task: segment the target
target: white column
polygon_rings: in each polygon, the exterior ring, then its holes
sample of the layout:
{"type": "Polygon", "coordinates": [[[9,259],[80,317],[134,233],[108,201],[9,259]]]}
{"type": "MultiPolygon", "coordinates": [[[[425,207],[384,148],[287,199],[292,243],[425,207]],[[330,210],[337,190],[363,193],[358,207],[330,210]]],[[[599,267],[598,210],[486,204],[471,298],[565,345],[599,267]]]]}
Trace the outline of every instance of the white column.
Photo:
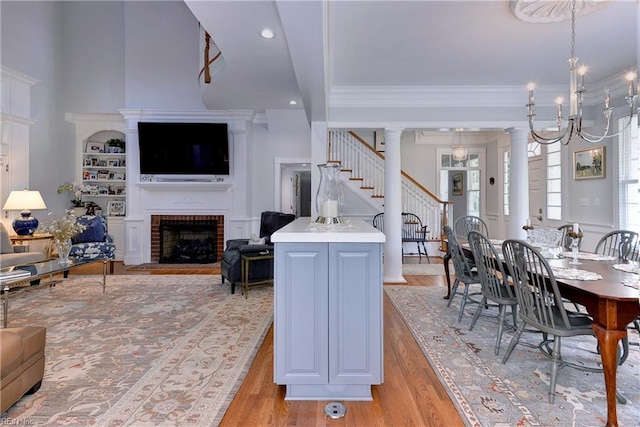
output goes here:
{"type": "Polygon", "coordinates": [[[506,130],[510,135],[511,139],[510,144],[510,171],[509,180],[510,184],[509,193],[509,225],[508,238],[526,239],[526,231],[522,229],[529,215],[528,154],[528,134],[526,128],[510,128],[506,130]]]}
{"type": "Polygon", "coordinates": [[[384,214],[384,227],[386,238],[384,249],[384,282],[407,283],[402,274],[402,240],[401,227],[402,215],[401,170],[401,149],[400,145],[402,129],[385,129],[385,149],[384,214]]]}

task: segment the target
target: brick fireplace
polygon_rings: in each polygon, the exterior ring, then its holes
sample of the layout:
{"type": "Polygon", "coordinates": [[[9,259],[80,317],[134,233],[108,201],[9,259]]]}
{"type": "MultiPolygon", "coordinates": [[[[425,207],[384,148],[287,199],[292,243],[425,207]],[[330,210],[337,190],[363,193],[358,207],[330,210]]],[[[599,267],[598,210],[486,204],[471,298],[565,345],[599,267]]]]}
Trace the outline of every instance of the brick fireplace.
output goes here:
{"type": "Polygon", "coordinates": [[[215,241],[215,254],[218,261],[224,249],[224,215],[151,215],[151,262],[172,262],[166,261],[167,255],[167,248],[162,248],[161,246],[175,245],[179,229],[183,229],[179,234],[184,238],[191,238],[195,239],[201,236],[208,236],[212,235],[215,241]],[[161,224],[165,225],[165,229],[170,229],[161,234],[161,224]],[[165,240],[164,245],[160,245],[163,235],[165,240]]]}

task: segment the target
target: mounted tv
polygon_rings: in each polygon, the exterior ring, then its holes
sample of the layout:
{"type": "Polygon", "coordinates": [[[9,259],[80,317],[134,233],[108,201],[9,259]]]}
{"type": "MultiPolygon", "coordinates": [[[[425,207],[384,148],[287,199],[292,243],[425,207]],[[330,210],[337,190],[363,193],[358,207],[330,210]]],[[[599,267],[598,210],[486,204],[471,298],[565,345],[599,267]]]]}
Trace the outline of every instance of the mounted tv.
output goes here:
{"type": "Polygon", "coordinates": [[[167,176],[178,178],[205,178],[215,176],[229,175],[229,145],[227,123],[157,122],[138,122],[140,169],[141,175],[167,176]]]}

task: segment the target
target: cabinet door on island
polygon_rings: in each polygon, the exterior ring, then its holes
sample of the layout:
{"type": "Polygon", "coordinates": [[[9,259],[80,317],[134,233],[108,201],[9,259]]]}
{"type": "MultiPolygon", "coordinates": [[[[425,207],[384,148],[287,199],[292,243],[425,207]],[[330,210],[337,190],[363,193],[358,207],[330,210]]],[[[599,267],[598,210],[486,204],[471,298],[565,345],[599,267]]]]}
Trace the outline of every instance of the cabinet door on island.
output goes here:
{"type": "Polygon", "coordinates": [[[371,400],[371,385],[383,382],[382,300],[382,243],[342,243],[321,242],[317,243],[275,243],[275,383],[287,385],[286,400],[320,400],[331,399],[354,400],[371,400]]]}

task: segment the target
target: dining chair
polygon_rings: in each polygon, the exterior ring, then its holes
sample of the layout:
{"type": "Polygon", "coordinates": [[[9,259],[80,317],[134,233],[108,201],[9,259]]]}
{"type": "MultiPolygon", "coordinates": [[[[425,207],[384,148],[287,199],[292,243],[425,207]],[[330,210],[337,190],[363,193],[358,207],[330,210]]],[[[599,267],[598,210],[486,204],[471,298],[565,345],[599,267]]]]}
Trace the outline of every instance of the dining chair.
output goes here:
{"type": "Polygon", "coordinates": [[[638,261],[638,233],[633,231],[623,230],[615,230],[604,235],[597,244],[594,252],[598,254],[613,256],[623,260],[629,260],[638,261]]]}
{"type": "Polygon", "coordinates": [[[570,311],[565,308],[554,273],[546,259],[539,252],[526,242],[519,240],[508,239],[503,243],[502,250],[505,263],[513,280],[518,306],[518,311],[520,322],[501,363],[506,363],[519,341],[526,326],[542,332],[544,340],[537,346],[545,355],[551,359],[551,376],[549,388],[549,402],[554,403],[556,386],[559,369],[564,366],[568,366],[578,369],[594,372],[603,372],[599,368],[571,363],[561,357],[561,339],[567,337],[593,335],[592,324],[592,319],[586,314],[570,311]],[[549,340],[549,335],[554,337],[549,340]]]}
{"type": "Polygon", "coordinates": [[[469,296],[477,294],[469,294],[469,287],[473,284],[480,284],[480,279],[474,263],[466,256],[462,247],[454,234],[452,229],[447,224],[444,228],[447,238],[448,249],[454,266],[455,280],[452,289],[451,295],[447,304],[448,308],[456,294],[460,282],[464,285],[464,291],[462,296],[457,322],[461,321],[464,311],[465,306],[469,300],[469,296]]]}
{"type": "MultiPolygon", "coordinates": [[[[571,251],[572,249],[573,238],[567,235],[568,232],[573,231],[573,224],[565,224],[556,228],[562,231],[562,235],[559,241],[559,245],[566,251],[571,251]]],[[[580,250],[582,243],[583,238],[579,236],[578,241],[578,250],[580,250]]],[[[581,232],[583,231],[580,227],[579,230],[581,232]]]]}
{"type": "Polygon", "coordinates": [[[476,216],[467,215],[459,217],[454,221],[453,229],[456,236],[460,239],[467,239],[468,233],[473,230],[479,232],[485,236],[489,237],[488,228],[485,222],[480,218],[476,216]]]}
{"type": "Polygon", "coordinates": [[[469,328],[470,332],[471,331],[482,313],[487,306],[487,300],[497,305],[499,310],[498,317],[498,327],[494,353],[498,355],[505,324],[506,310],[509,306],[512,316],[514,329],[517,323],[517,301],[513,287],[508,283],[509,278],[505,271],[503,263],[495,247],[488,238],[476,231],[473,230],[468,233],[468,240],[472,251],[481,285],[481,291],[482,297],[469,328]]]}

